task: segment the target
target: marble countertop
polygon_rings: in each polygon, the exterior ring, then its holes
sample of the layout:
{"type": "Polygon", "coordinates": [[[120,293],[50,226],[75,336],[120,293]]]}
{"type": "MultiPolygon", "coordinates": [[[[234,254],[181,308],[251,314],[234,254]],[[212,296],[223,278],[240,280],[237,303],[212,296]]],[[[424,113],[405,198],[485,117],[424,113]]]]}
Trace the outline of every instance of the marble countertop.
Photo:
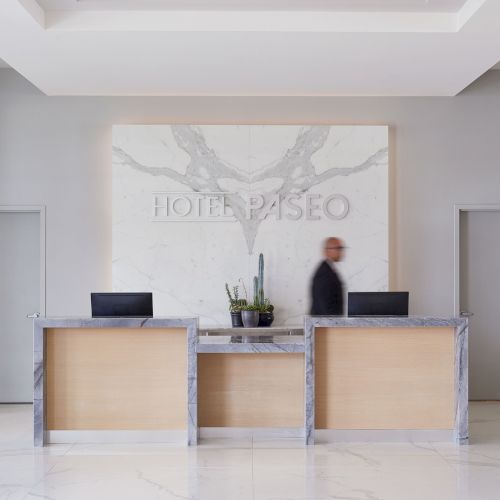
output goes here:
{"type": "Polygon", "coordinates": [[[460,317],[411,316],[366,316],[360,317],[330,316],[305,316],[306,324],[316,327],[455,327],[463,325],[467,323],[466,318],[460,317]]]}
{"type": "Polygon", "coordinates": [[[206,327],[199,327],[199,336],[217,336],[221,335],[225,336],[232,335],[230,336],[240,335],[249,336],[253,335],[257,336],[278,335],[303,335],[304,331],[303,326],[279,326],[265,327],[247,328],[243,327],[210,326],[206,327]]]}
{"type": "Polygon", "coordinates": [[[198,317],[149,317],[145,318],[129,317],[110,317],[104,318],[82,317],[40,317],[34,319],[34,326],[40,328],[116,328],[120,327],[133,328],[148,328],[171,327],[184,327],[198,325],[198,317]]]}
{"type": "Polygon", "coordinates": [[[199,332],[197,348],[197,353],[230,353],[299,352],[304,352],[305,347],[304,330],[302,327],[296,327],[280,326],[251,328],[239,327],[228,327],[220,326],[218,327],[208,327],[200,328],[199,332]]]}
{"type": "MultiPolygon", "coordinates": [[[[40,328],[139,328],[196,327],[200,336],[249,336],[304,335],[304,326],[279,326],[252,328],[235,328],[227,326],[208,326],[198,327],[198,317],[180,317],[117,318],[65,317],[42,317],[34,319],[34,326],[40,328]]],[[[373,316],[357,317],[335,316],[305,316],[305,326],[310,327],[444,327],[455,327],[467,324],[466,318],[460,317],[410,316],[377,317],[373,316]]]]}

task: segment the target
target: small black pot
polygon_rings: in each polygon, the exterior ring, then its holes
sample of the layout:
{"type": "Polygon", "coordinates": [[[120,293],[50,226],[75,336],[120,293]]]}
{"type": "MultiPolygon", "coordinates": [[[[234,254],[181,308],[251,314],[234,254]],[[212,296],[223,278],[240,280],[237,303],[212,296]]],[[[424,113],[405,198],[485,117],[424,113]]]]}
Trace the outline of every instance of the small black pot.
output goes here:
{"type": "Polygon", "coordinates": [[[261,327],[270,327],[274,320],[274,314],[271,312],[261,312],[259,315],[259,321],[258,326],[261,327]]]}
{"type": "Polygon", "coordinates": [[[241,311],[237,312],[231,312],[231,319],[232,327],[234,328],[239,327],[243,327],[243,325],[241,311]]]}

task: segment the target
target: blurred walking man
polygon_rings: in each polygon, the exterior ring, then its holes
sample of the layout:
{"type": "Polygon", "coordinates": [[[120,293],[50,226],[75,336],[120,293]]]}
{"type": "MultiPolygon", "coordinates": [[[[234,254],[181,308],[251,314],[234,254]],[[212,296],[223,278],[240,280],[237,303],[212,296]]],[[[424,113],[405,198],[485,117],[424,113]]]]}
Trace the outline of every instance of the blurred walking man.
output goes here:
{"type": "Polygon", "coordinates": [[[344,312],[344,286],[335,264],[343,259],[345,247],[342,241],[336,237],[328,237],[324,243],[324,251],[325,259],[318,267],[313,277],[311,291],[312,298],[311,315],[342,315],[344,312]]]}

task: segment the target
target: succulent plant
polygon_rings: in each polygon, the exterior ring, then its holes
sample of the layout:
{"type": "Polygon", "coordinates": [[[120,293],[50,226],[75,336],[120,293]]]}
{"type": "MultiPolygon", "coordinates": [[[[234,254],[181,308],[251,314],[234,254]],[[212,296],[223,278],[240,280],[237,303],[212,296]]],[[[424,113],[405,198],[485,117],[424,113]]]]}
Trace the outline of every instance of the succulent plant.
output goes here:
{"type": "Polygon", "coordinates": [[[229,301],[229,308],[230,312],[237,312],[241,311],[243,306],[247,304],[247,299],[239,299],[239,286],[232,286],[233,293],[231,294],[228,283],[225,283],[226,294],[227,294],[229,301]]]}
{"type": "Polygon", "coordinates": [[[241,310],[244,311],[260,311],[260,307],[258,305],[252,304],[246,304],[242,306],[241,310]]]}
{"type": "Polygon", "coordinates": [[[260,311],[262,312],[271,313],[274,311],[274,307],[271,303],[270,300],[271,299],[265,298],[263,303],[260,307],[260,311]]]}

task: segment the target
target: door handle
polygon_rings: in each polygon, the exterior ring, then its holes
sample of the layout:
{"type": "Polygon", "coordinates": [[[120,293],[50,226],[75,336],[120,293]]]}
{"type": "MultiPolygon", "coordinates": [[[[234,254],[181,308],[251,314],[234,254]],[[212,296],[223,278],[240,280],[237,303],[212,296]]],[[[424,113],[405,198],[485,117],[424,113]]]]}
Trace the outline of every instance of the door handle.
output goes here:
{"type": "Polygon", "coordinates": [[[460,316],[465,317],[470,317],[474,316],[474,313],[465,311],[461,311],[460,314],[460,316]]]}
{"type": "Polygon", "coordinates": [[[38,318],[40,317],[40,313],[38,312],[36,312],[30,315],[27,315],[26,318],[28,318],[33,319],[38,318]]]}

